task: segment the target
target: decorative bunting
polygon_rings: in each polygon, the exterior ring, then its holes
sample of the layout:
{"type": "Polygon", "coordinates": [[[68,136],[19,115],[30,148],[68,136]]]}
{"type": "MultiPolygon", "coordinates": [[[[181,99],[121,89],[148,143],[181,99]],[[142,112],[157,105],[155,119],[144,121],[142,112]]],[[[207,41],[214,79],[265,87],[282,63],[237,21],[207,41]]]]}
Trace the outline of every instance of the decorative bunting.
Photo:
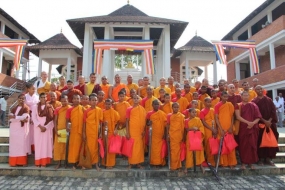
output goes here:
{"type": "Polygon", "coordinates": [[[95,40],[94,43],[94,61],[92,66],[93,72],[100,74],[101,74],[102,70],[102,58],[103,50],[122,50],[133,51],[142,50],[145,52],[146,68],[147,74],[154,74],[153,55],[153,50],[152,52],[153,46],[153,41],[149,40],[95,40]]]}
{"type": "Polygon", "coordinates": [[[14,53],[15,51],[14,62],[14,68],[19,71],[21,59],[23,54],[24,54],[24,48],[27,43],[28,40],[18,39],[0,39],[0,48],[11,48],[9,47],[15,48],[14,53]]]}
{"type": "Polygon", "coordinates": [[[226,65],[228,64],[226,58],[225,52],[224,51],[224,47],[231,47],[248,49],[249,51],[251,62],[254,73],[258,73],[260,72],[258,56],[257,55],[256,46],[255,42],[251,41],[211,41],[213,42],[216,53],[216,54],[220,62],[221,63],[226,65]]]}

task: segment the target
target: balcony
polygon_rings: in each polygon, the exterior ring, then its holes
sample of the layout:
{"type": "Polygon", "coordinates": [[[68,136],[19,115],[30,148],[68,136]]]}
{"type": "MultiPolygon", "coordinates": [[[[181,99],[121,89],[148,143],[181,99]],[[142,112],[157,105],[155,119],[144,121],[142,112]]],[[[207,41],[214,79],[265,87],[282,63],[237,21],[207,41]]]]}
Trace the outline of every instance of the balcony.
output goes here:
{"type": "MultiPolygon", "coordinates": [[[[262,29],[250,38],[247,40],[252,40],[256,42],[256,44],[258,44],[271,37],[272,36],[285,29],[285,15],[283,15],[281,16],[270,24],[269,25],[262,29]]],[[[236,48],[238,49],[231,48],[228,54],[227,55],[227,60],[229,61],[231,60],[237,56],[245,52],[247,50],[236,48]]]]}

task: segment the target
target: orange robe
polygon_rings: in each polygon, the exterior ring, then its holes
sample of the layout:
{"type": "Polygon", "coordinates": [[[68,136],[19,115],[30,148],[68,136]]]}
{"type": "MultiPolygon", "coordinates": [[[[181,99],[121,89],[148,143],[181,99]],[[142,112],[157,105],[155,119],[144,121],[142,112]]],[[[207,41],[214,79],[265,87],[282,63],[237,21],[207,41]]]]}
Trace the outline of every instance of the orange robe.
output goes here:
{"type": "MultiPolygon", "coordinates": [[[[215,166],[215,160],[214,155],[211,155],[209,142],[209,138],[213,137],[212,136],[212,131],[205,127],[204,128],[205,133],[204,136],[204,147],[206,155],[207,161],[211,163],[212,166],[215,166]]],[[[209,109],[205,108],[200,112],[200,119],[205,121],[210,127],[212,127],[212,123],[215,119],[214,114],[214,109],[212,108],[209,109]]],[[[215,122],[214,122],[214,126],[215,124],[215,122]]]]}
{"type": "Polygon", "coordinates": [[[204,102],[205,98],[210,97],[206,92],[205,94],[201,94],[199,97],[200,103],[201,101],[201,106],[200,110],[202,110],[204,107],[204,102]]]}
{"type": "Polygon", "coordinates": [[[181,153],[180,147],[183,139],[184,131],[184,115],[179,112],[176,114],[169,114],[167,117],[167,121],[169,125],[169,129],[170,147],[170,169],[174,170],[177,169],[181,168],[182,166],[180,158],[180,151],[181,153]]]}
{"type": "Polygon", "coordinates": [[[220,98],[218,97],[217,96],[214,100],[212,97],[211,104],[211,108],[214,108],[216,104],[220,102],[220,98]]]}
{"type": "Polygon", "coordinates": [[[98,144],[97,142],[99,134],[99,125],[103,120],[103,113],[101,109],[102,108],[96,107],[94,109],[90,108],[85,111],[84,114],[84,121],[86,124],[86,142],[89,150],[90,152],[92,165],[98,163],[99,154],[98,153],[98,144]]]}
{"type": "Polygon", "coordinates": [[[109,90],[110,85],[109,84],[105,85],[101,84],[100,86],[102,90],[104,93],[104,100],[108,98],[109,90]]]}
{"type": "Polygon", "coordinates": [[[122,102],[117,102],[114,106],[114,108],[118,113],[120,117],[119,123],[118,134],[118,135],[122,136],[126,136],[126,114],[127,108],[131,107],[131,106],[128,102],[124,101],[122,102]]]}
{"type": "Polygon", "coordinates": [[[158,100],[156,97],[152,96],[151,98],[147,98],[147,97],[143,99],[142,98],[141,105],[145,108],[146,112],[152,111],[153,109],[152,104],[153,100],[158,100]]]}
{"type": "Polygon", "coordinates": [[[188,105],[189,107],[189,103],[188,100],[184,97],[182,97],[178,99],[173,100],[178,103],[179,103],[180,112],[183,112],[186,108],[187,110],[188,105]]]}
{"type": "MultiPolygon", "coordinates": [[[[187,123],[186,127],[190,129],[194,127],[197,127],[202,134],[201,145],[202,143],[202,150],[200,151],[195,151],[196,153],[196,165],[200,165],[205,161],[204,152],[203,143],[204,131],[204,127],[200,119],[201,118],[196,117],[195,118],[189,119],[188,123],[187,123]]],[[[193,151],[190,151],[189,148],[189,144],[188,137],[187,135],[186,142],[186,168],[190,168],[194,166],[193,159],[193,151]]]]}
{"type": "Polygon", "coordinates": [[[68,160],[69,163],[77,163],[79,160],[79,154],[81,146],[82,141],[82,137],[83,117],[84,109],[81,105],[77,105],[79,106],[69,108],[67,111],[66,118],[70,119],[71,124],[69,145],[68,160]]]}
{"type": "MultiPolygon", "coordinates": [[[[112,107],[111,109],[105,110],[103,112],[103,121],[108,123],[108,138],[115,134],[114,133],[115,127],[120,118],[120,117],[117,111],[115,111],[112,107]]],[[[115,166],[116,160],[116,154],[112,153],[109,153],[109,151],[107,151],[107,157],[102,159],[102,165],[104,165],[107,167],[111,167],[115,166]],[[107,159],[106,161],[106,165],[104,160],[107,159]]],[[[108,141],[108,145],[107,150],[109,147],[109,139],[108,141]]],[[[106,138],[105,136],[104,138],[106,138]]]]}
{"type": "MultiPolygon", "coordinates": [[[[185,117],[185,119],[189,118],[190,116],[189,109],[187,109],[182,112],[182,113],[185,117]]],[[[200,115],[200,110],[199,109],[195,109],[196,113],[196,117],[199,117],[200,115]]]]}
{"type": "Polygon", "coordinates": [[[87,104],[88,105],[83,106],[85,110],[89,109],[91,106],[87,104]]]}
{"type": "Polygon", "coordinates": [[[204,103],[199,100],[195,100],[198,102],[198,106],[197,109],[202,110],[202,106],[203,108],[202,104],[204,103]]]}
{"type": "Polygon", "coordinates": [[[139,90],[140,94],[139,94],[141,98],[143,98],[147,97],[147,90],[146,92],[147,87],[142,86],[139,90]]]}
{"type": "Polygon", "coordinates": [[[161,97],[160,96],[159,90],[162,89],[166,90],[165,91],[165,93],[171,94],[171,89],[165,86],[166,87],[162,87],[160,86],[155,89],[154,90],[154,96],[157,98],[161,97]]]}
{"type": "Polygon", "coordinates": [[[128,162],[133,165],[143,163],[144,161],[144,146],[142,134],[144,132],[145,128],[145,120],[146,114],[145,110],[142,106],[138,105],[140,106],[132,107],[128,108],[126,116],[129,120],[129,130],[130,136],[133,140],[134,138],[134,143],[133,147],[132,156],[128,158],[128,162]]]}
{"type": "MultiPolygon", "coordinates": [[[[66,143],[64,143],[58,142],[58,137],[59,136],[55,135],[54,144],[54,152],[53,156],[55,161],[65,160],[66,147],[66,143]]],[[[68,105],[67,106],[58,108],[54,111],[54,115],[57,115],[57,130],[67,129],[66,128],[66,114],[67,110],[72,106],[68,105]]]]}
{"type": "Polygon", "coordinates": [[[193,96],[191,92],[188,93],[183,96],[189,101],[187,102],[191,102],[193,100],[193,96]]]}
{"type": "MultiPolygon", "coordinates": [[[[61,97],[61,92],[59,91],[54,91],[56,94],[56,98],[57,96],[56,100],[60,101],[61,97]]],[[[51,97],[50,99],[50,93],[47,93],[47,101],[50,101],[51,97]]]]}
{"type": "Polygon", "coordinates": [[[167,119],[167,116],[163,111],[159,110],[156,112],[152,111],[147,114],[147,119],[151,121],[152,121],[152,126],[151,149],[151,153],[150,164],[153,165],[165,165],[165,159],[161,157],[161,152],[162,144],[165,132],[165,127],[167,119]]]}
{"type": "Polygon", "coordinates": [[[129,90],[134,89],[136,92],[139,88],[139,86],[137,84],[133,83],[131,84],[127,84],[127,86],[129,90]]]}
{"type": "Polygon", "coordinates": [[[52,103],[50,101],[49,104],[53,106],[54,110],[55,109],[62,106],[61,102],[57,101],[56,101],[52,103]]]}
{"type": "Polygon", "coordinates": [[[122,89],[124,88],[126,91],[126,96],[129,96],[130,94],[130,93],[128,88],[125,84],[121,83],[119,84],[115,87],[112,87],[112,94],[111,94],[114,101],[117,102],[119,98],[118,97],[118,92],[122,89]]]}
{"type": "MultiPolygon", "coordinates": [[[[224,131],[228,131],[230,127],[232,124],[232,120],[234,112],[234,105],[233,107],[232,103],[228,102],[224,103],[220,102],[215,106],[215,114],[218,114],[218,118],[222,128],[224,131]]],[[[231,154],[221,155],[221,162],[222,166],[235,166],[237,163],[235,151],[235,149],[229,153],[231,154]]]]}
{"type": "MultiPolygon", "coordinates": [[[[126,101],[132,106],[134,105],[134,103],[133,98],[130,98],[126,101]]],[[[141,102],[142,98],[140,96],[139,98],[139,102],[141,102]]]]}
{"type": "Polygon", "coordinates": [[[255,91],[253,90],[249,90],[249,102],[253,100],[253,99],[257,97],[257,95],[255,91]]]}
{"type": "Polygon", "coordinates": [[[174,103],[170,102],[168,103],[166,103],[162,105],[160,109],[166,114],[168,115],[168,114],[173,112],[172,108],[172,104],[174,103]]]}
{"type": "Polygon", "coordinates": [[[102,109],[103,111],[105,108],[105,101],[101,101],[103,102],[98,102],[96,106],[102,109]]]}
{"type": "Polygon", "coordinates": [[[176,89],[174,85],[168,85],[168,88],[170,88],[171,92],[175,92],[175,88],[176,89]]]}
{"type": "Polygon", "coordinates": [[[46,94],[50,91],[50,87],[51,83],[47,81],[46,81],[45,85],[43,87],[37,88],[37,92],[40,96],[41,93],[46,93],[46,94]]]}

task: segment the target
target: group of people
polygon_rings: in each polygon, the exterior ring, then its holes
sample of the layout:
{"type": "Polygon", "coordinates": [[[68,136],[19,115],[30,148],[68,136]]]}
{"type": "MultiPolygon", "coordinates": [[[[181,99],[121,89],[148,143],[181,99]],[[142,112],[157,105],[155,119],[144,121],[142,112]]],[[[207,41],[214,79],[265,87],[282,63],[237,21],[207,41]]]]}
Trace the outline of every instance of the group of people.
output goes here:
{"type": "Polygon", "coordinates": [[[150,85],[149,77],[144,77],[138,81],[138,84],[134,83],[131,74],[127,78],[127,84],[123,84],[119,75],[115,75],[115,84],[110,85],[106,76],[101,77],[102,84],[96,84],[96,73],[90,73],[90,82],[85,83],[85,77],[81,75],[78,79],[79,84],[75,87],[72,80],[68,80],[65,84],[65,77],[60,77],[60,85],[47,82],[47,73],[42,72],[41,79],[33,84],[27,84],[27,93],[19,95],[18,104],[9,114],[10,122],[10,139],[9,162],[10,166],[27,165],[27,155],[34,151],[35,157],[35,166],[40,167],[46,167],[53,159],[58,162],[56,168],[61,167],[61,161],[65,161],[67,152],[67,162],[73,165],[73,169],[78,168],[79,156],[82,142],[86,143],[90,152],[92,164],[100,171],[100,164],[111,170],[116,164],[116,154],[108,152],[108,144],[103,144],[107,155],[100,160],[98,138],[108,139],[112,136],[118,135],[127,139],[133,139],[132,155],[128,157],[129,168],[134,167],[142,168],[145,161],[145,154],[150,154],[149,164],[157,168],[166,165],[166,157],[161,154],[164,140],[169,143],[169,169],[174,170],[186,169],[194,167],[193,154],[195,158],[195,164],[204,171],[203,162],[206,161],[212,165],[234,168],[240,159],[242,169],[245,169],[247,164],[253,170],[256,163],[260,165],[266,164],[275,165],[271,159],[275,158],[278,147],[259,148],[262,138],[263,131],[271,129],[278,140],[276,108],[272,100],[264,94],[264,89],[259,84],[250,89],[249,82],[243,82],[240,89],[239,82],[235,78],[230,85],[224,80],[219,80],[218,89],[213,88],[206,79],[191,86],[188,80],[184,80],[183,89],[181,84],[174,84],[173,77],[159,79],[160,85],[154,88],[150,85]],[[219,139],[228,135],[233,135],[239,147],[221,155],[221,159],[216,163],[215,155],[211,154],[211,146],[209,139],[213,137],[219,139]],[[194,152],[189,150],[188,131],[200,131],[202,135],[201,141],[202,149],[194,152]],[[70,133],[68,147],[65,142],[58,139],[65,136],[64,130],[70,133]],[[180,158],[183,150],[182,143],[186,145],[186,154],[185,159],[180,158]],[[152,129],[151,137],[147,136],[150,128],[152,129]],[[106,129],[108,135],[103,135],[106,129]]]}

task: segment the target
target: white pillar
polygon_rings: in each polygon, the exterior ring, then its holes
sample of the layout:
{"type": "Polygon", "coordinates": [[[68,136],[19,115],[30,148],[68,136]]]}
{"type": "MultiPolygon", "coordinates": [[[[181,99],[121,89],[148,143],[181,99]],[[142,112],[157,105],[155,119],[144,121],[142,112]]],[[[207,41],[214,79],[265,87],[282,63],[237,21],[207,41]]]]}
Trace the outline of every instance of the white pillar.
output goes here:
{"type": "MultiPolygon", "coordinates": [[[[146,65],[145,52],[142,52],[142,71],[143,77],[146,76],[147,76],[146,69],[146,65]]],[[[150,30],[149,26],[145,26],[143,32],[143,39],[145,40],[149,40],[150,38],[150,30]]]]}
{"type": "Polygon", "coordinates": [[[277,89],[272,89],[272,97],[273,101],[278,94],[277,93],[277,89]]]}
{"type": "Polygon", "coordinates": [[[270,23],[272,23],[272,11],[269,11],[267,14],[267,21],[270,23]]]}
{"type": "MultiPolygon", "coordinates": [[[[102,69],[102,74],[106,76],[107,76],[107,77],[112,84],[113,79],[114,80],[111,73],[114,73],[114,70],[111,70],[111,50],[105,50],[104,53],[102,69]]],[[[105,26],[104,37],[104,39],[110,39],[110,26],[106,25],[108,26],[105,26]]]]}
{"type": "Polygon", "coordinates": [[[252,61],[249,56],[250,71],[250,77],[253,76],[254,76],[254,72],[253,68],[252,61]]]}
{"type": "Polygon", "coordinates": [[[271,69],[272,69],[276,68],[275,53],[274,44],[272,43],[269,44],[270,59],[270,63],[271,69]]]}
{"type": "Polygon", "coordinates": [[[16,70],[16,76],[15,76],[18,80],[19,78],[19,70],[16,70]]]}
{"type": "MultiPolygon", "coordinates": [[[[110,51],[110,55],[109,70],[111,71],[110,74],[110,79],[113,79],[114,80],[115,73],[114,75],[115,71],[115,51],[110,51]]],[[[101,77],[98,82],[100,83],[101,79],[101,77]]]]}
{"type": "Polygon", "coordinates": [[[2,20],[1,22],[1,31],[4,35],[5,31],[5,24],[2,20]]]}
{"type": "MultiPolygon", "coordinates": [[[[185,78],[188,79],[189,79],[190,75],[189,77],[189,62],[187,57],[187,53],[189,52],[185,51],[185,78]]],[[[191,73],[191,68],[190,71],[191,73]]]]}
{"type": "Polygon", "coordinates": [[[169,77],[171,75],[171,71],[169,70],[171,70],[170,55],[170,25],[166,25],[168,26],[165,26],[164,30],[163,47],[164,45],[163,50],[164,50],[163,54],[164,58],[163,60],[164,60],[163,64],[164,70],[163,76],[165,77],[169,77]]]}
{"type": "Polygon", "coordinates": [[[240,80],[240,63],[236,61],[235,64],[235,78],[238,80],[240,80]]]}
{"type": "Polygon", "coordinates": [[[51,74],[52,68],[52,64],[49,64],[48,77],[48,81],[51,81],[51,74]]]}
{"type": "Polygon", "coordinates": [[[2,70],[3,58],[3,53],[0,49],[0,71],[2,74],[2,70]]]}
{"type": "Polygon", "coordinates": [[[204,69],[204,74],[206,79],[210,79],[208,77],[208,66],[205,66],[204,69]]]}
{"type": "Polygon", "coordinates": [[[67,72],[66,76],[67,74],[66,79],[69,80],[70,80],[71,70],[71,59],[69,56],[67,59],[67,72]]]}
{"type": "Polygon", "coordinates": [[[43,58],[39,57],[38,70],[38,76],[36,77],[40,77],[41,76],[42,68],[42,59],[43,58]]]}
{"type": "Polygon", "coordinates": [[[84,41],[83,50],[83,54],[82,71],[82,75],[86,77],[89,76],[90,72],[89,67],[90,61],[92,57],[92,49],[91,50],[91,55],[90,52],[90,47],[92,48],[92,42],[90,42],[90,38],[92,37],[90,30],[90,26],[87,24],[85,24],[84,41]]]}
{"type": "Polygon", "coordinates": [[[76,61],[74,60],[73,59],[75,67],[74,70],[74,81],[77,81],[78,70],[77,69],[77,59],[76,61]]]}
{"type": "Polygon", "coordinates": [[[217,69],[217,61],[215,60],[213,60],[213,83],[216,84],[217,84],[217,80],[218,82],[217,77],[218,79],[217,74],[218,76],[217,69]]]}
{"type": "Polygon", "coordinates": [[[248,38],[251,38],[252,36],[252,31],[250,26],[247,31],[248,31],[248,38]]]}
{"type": "Polygon", "coordinates": [[[26,80],[27,68],[27,62],[25,62],[23,63],[22,72],[22,80],[26,81],[24,80],[26,80]]]}

